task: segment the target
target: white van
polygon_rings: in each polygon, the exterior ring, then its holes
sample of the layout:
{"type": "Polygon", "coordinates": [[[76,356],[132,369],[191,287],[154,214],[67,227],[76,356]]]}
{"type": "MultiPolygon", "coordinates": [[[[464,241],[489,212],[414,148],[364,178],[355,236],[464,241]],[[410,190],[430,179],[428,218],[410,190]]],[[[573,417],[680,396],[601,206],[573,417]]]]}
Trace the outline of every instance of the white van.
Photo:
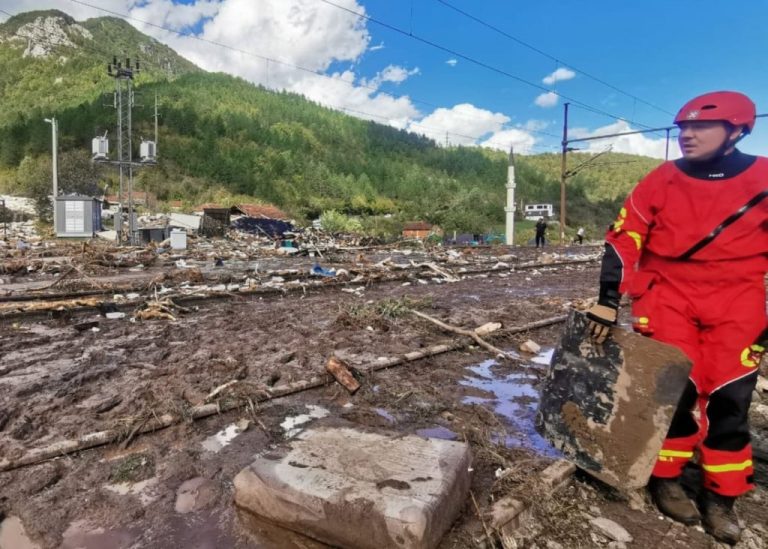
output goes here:
{"type": "Polygon", "coordinates": [[[553,204],[530,204],[524,206],[524,218],[527,220],[538,220],[544,218],[553,218],[553,204]]]}

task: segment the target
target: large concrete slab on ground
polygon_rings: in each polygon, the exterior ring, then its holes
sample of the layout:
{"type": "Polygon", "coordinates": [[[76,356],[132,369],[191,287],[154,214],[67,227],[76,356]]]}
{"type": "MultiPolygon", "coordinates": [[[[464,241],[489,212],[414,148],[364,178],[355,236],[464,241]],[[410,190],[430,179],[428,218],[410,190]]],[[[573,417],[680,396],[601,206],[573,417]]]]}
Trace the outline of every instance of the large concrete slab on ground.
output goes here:
{"type": "Polygon", "coordinates": [[[401,435],[364,432],[350,428],[318,428],[304,433],[282,450],[263,454],[235,477],[235,501],[237,505],[261,517],[334,546],[347,548],[378,549],[393,547],[413,549],[434,548],[458,515],[465,502],[471,482],[471,454],[466,443],[401,435]]]}

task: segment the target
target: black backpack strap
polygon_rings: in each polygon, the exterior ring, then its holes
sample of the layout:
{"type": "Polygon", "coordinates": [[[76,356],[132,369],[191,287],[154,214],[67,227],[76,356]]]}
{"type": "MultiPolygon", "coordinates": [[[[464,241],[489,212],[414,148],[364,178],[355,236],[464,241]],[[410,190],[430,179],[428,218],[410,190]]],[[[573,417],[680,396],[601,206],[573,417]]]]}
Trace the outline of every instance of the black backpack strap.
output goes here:
{"type": "Polygon", "coordinates": [[[768,196],[768,189],[766,189],[756,195],[738,210],[728,217],[709,234],[677,258],[680,260],[688,260],[693,255],[709,244],[726,228],[742,217],[745,213],[758,204],[768,196]]]}

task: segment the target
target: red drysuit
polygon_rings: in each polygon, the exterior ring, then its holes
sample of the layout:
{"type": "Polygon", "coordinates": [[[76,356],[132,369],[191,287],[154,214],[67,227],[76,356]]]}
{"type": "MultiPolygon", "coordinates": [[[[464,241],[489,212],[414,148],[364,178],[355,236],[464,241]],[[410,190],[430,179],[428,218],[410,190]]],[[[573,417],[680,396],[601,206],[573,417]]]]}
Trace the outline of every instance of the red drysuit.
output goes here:
{"type": "Polygon", "coordinates": [[[748,422],[748,412],[763,348],[755,342],[766,326],[766,295],[764,279],[768,266],[768,158],[748,156],[736,151],[716,161],[702,164],[682,160],[664,163],[641,181],[627,199],[617,220],[608,231],[601,280],[601,299],[612,293],[617,304],[619,295],[627,292],[632,299],[633,326],[637,331],[681,348],[693,362],[689,385],[682,398],[653,472],[655,477],[677,478],[697,447],[707,489],[726,496],[738,496],[754,487],[752,459],[748,422]],[[692,413],[698,403],[701,414],[698,422],[692,413]]]}

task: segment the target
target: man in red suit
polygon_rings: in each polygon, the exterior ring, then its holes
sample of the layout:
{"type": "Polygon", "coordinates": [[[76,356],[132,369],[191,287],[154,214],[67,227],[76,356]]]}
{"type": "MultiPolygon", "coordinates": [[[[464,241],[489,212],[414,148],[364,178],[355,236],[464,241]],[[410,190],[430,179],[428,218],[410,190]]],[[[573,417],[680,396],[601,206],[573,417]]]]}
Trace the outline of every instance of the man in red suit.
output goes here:
{"type": "Polygon", "coordinates": [[[768,344],[764,277],[768,268],[768,158],[745,155],[734,146],[754,129],[756,111],[753,102],[743,94],[728,91],[704,94],[686,103],[676,116],[682,159],[664,163],[649,174],[632,191],[606,237],[606,249],[602,264],[599,303],[588,312],[593,337],[601,343],[616,322],[621,294],[632,297],[633,328],[639,332],[682,349],[694,363],[691,374],[648,485],[658,509],[673,518],[689,525],[701,521],[708,532],[723,542],[736,543],[742,534],[734,508],[736,498],[754,488],[753,468],[748,421],[748,411],[764,347],[768,344]],[[697,506],[684,492],[679,482],[685,464],[694,457],[695,450],[703,473],[703,490],[697,506]]]}

